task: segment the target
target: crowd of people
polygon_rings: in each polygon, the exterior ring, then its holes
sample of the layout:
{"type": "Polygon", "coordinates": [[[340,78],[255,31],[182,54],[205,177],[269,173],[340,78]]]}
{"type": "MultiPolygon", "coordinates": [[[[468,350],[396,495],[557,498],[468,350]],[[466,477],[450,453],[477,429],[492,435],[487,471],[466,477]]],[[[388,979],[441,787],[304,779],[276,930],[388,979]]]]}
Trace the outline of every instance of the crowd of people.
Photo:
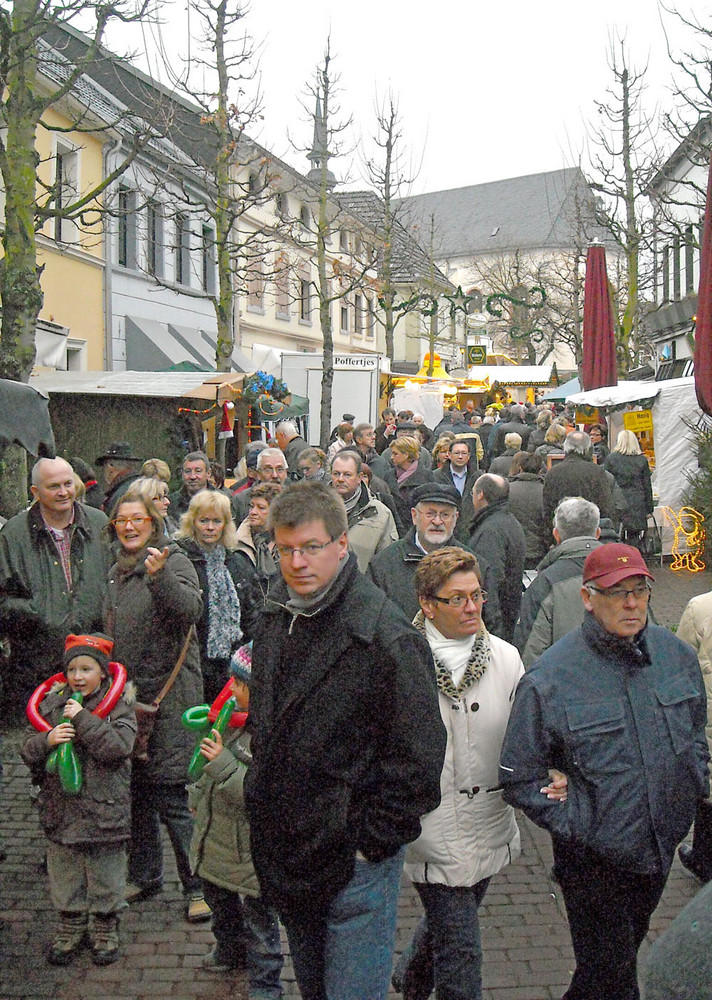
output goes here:
{"type": "Polygon", "coordinates": [[[358,1000],[385,997],[390,982],[406,999],[477,1000],[483,995],[478,911],[492,876],[517,858],[520,841],[514,806],[550,832],[577,963],[566,1000],[634,1000],[638,995],[637,955],[678,846],[695,822],[694,843],[679,850],[682,863],[703,882],[712,879],[712,806],[709,801],[707,734],[712,737],[712,604],[704,597],[687,608],[677,636],[655,624],[648,612],[652,574],[640,551],[653,501],[649,466],[634,434],[623,430],[609,452],[604,425],[579,430],[569,412],[515,404],[499,413],[471,403],[450,408],[432,431],[417,412],[384,410],[378,427],[345,413],[327,452],[307,444],[292,421],[277,424],[274,440],[249,442],[230,488],[223,469],[199,451],[184,455],[177,490],[165,460],[139,458],[129,442],[112,442],[96,460],[105,488],[86,461],[42,458],[31,471],[33,503],[0,530],[0,624],[7,651],[2,677],[6,713],[27,711],[34,728],[22,751],[35,783],[47,848],[47,872],[59,923],[47,960],[67,965],[87,942],[99,966],[119,959],[122,909],[163,890],[162,824],[169,835],[191,923],[210,920],[216,941],[202,966],[219,974],[247,968],[251,1000],[281,997],[279,923],[284,925],[303,1000],[358,1000]],[[393,970],[398,890],[403,869],[420,895],[424,916],[393,970]]]}

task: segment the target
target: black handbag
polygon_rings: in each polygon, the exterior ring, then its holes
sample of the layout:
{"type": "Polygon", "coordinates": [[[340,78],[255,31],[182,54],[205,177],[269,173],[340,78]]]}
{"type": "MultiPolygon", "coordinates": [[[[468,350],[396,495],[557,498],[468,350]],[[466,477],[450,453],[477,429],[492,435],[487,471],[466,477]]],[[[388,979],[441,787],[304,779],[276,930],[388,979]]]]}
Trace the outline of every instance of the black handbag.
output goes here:
{"type": "Polygon", "coordinates": [[[654,518],[649,514],[647,525],[642,534],[639,545],[641,553],[646,560],[654,558],[661,555],[663,549],[661,532],[654,518]]]}

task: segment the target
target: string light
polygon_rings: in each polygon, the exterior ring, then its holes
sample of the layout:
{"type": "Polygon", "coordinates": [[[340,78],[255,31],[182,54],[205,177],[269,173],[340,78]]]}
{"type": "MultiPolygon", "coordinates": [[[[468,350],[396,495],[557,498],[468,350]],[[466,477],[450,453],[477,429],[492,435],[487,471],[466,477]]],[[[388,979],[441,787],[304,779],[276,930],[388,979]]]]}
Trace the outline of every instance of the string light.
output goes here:
{"type": "Polygon", "coordinates": [[[670,568],[677,573],[683,569],[693,573],[705,570],[705,563],[702,558],[705,546],[706,532],[702,525],[705,519],[701,513],[688,506],[683,506],[678,512],[667,506],[663,508],[663,514],[674,530],[674,536],[671,552],[673,559],[670,568]],[[681,540],[680,535],[686,547],[686,551],[680,552],[680,546],[681,540]]]}

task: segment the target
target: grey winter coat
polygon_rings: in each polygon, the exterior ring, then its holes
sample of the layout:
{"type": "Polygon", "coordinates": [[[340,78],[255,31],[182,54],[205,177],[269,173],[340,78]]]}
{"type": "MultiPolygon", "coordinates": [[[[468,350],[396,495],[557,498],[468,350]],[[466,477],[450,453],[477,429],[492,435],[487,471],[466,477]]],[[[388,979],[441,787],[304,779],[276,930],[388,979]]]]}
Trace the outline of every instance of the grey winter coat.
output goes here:
{"type": "Polygon", "coordinates": [[[191,868],[195,874],[220,887],[231,891],[255,896],[259,895],[260,889],[252,863],[249,839],[249,827],[244,803],[243,790],[246,768],[251,759],[248,747],[249,741],[242,731],[229,730],[222,752],[212,761],[208,761],[199,780],[188,787],[188,805],[195,813],[190,855],[191,868]]]}
{"type": "MultiPolygon", "coordinates": [[[[177,661],[189,629],[199,621],[203,609],[196,570],[176,543],[163,540],[156,542],[157,547],[169,546],[169,557],[164,567],[153,579],[145,572],[143,553],[132,569],[122,573],[117,562],[110,571],[106,610],[106,630],[114,639],[114,658],[125,665],[129,677],[136,683],[138,701],[150,702],[159,692],[177,661]]],[[[198,642],[194,632],[184,663],[173,685],[161,704],[150,742],[148,763],[135,765],[142,768],[142,780],[158,783],[184,783],[195,744],[195,734],[182,726],[181,717],[185,709],[203,703],[203,689],[198,642]]]]}
{"type": "MultiPolygon", "coordinates": [[[[136,732],[136,717],[132,706],[133,690],[129,684],[115,708],[105,720],[91,713],[109,689],[108,679],[87,699],[84,707],[71,721],[75,729],[74,748],[82,766],[83,780],[78,795],[69,795],[62,790],[57,774],[48,774],[44,767],[52,749],[47,740],[47,732],[32,731],[21,751],[21,756],[32,772],[34,780],[41,786],[38,802],[40,821],[45,834],[51,842],[71,847],[83,845],[105,845],[127,841],[130,836],[130,791],[131,755],[136,732]]],[[[67,684],[56,684],[39,706],[40,714],[55,727],[61,721],[65,704],[72,693],[67,684]]]]}
{"type": "Polygon", "coordinates": [[[575,536],[565,540],[546,555],[537,568],[539,574],[523,594],[519,616],[514,635],[514,643],[520,651],[525,668],[529,668],[548,648],[583,621],[585,612],[581,597],[583,564],[589,553],[602,544],[591,536],[575,536]]]}

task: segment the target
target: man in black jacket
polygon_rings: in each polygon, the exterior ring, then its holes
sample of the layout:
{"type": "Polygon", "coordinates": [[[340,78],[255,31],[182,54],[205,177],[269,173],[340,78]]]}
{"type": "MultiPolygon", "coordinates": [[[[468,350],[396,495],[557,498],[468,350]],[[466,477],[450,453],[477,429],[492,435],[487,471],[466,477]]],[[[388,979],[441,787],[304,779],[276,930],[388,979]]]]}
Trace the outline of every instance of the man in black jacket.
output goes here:
{"type": "MultiPolygon", "coordinates": [[[[508,508],[509,482],[502,477],[488,473],[481,476],[476,480],[472,493],[472,501],[475,512],[468,546],[491,566],[496,583],[502,617],[502,629],[500,636],[511,643],[519,612],[522,593],[522,584],[526,555],[526,543],[523,529],[508,508]]],[[[493,589],[488,585],[488,594],[493,589]]]]}
{"type": "Polygon", "coordinates": [[[564,443],[564,459],[556,462],[545,476],[543,496],[544,515],[547,523],[552,525],[554,512],[559,502],[565,497],[581,496],[598,506],[601,518],[613,519],[615,515],[612,484],[613,479],[602,467],[593,463],[593,448],[589,436],[583,432],[573,431],[566,436],[564,443]]]}
{"type": "MultiPolygon", "coordinates": [[[[461,500],[454,486],[440,483],[428,483],[413,490],[412,527],[404,536],[371,559],[368,572],[373,581],[405,614],[410,622],[420,610],[415,584],[415,575],[419,562],[426,554],[449,545],[472,551],[467,545],[453,537],[458,521],[461,500]]],[[[500,636],[502,624],[497,587],[491,567],[485,558],[478,558],[488,598],[484,607],[483,619],[490,633],[500,636]]]]}
{"type": "Polygon", "coordinates": [[[446,737],[439,713],[434,669],[428,645],[380,590],[358,572],[355,555],[349,555],[346,511],[338,493],[319,482],[301,482],[282,492],[271,504],[269,521],[282,572],[267,597],[254,637],[250,709],[253,761],[245,781],[253,860],[264,899],[276,908],[287,930],[297,983],[305,1000],[336,995],[385,999],[388,989],[395,936],[397,896],[404,846],[420,834],[420,816],[438,806],[446,737]]]}

